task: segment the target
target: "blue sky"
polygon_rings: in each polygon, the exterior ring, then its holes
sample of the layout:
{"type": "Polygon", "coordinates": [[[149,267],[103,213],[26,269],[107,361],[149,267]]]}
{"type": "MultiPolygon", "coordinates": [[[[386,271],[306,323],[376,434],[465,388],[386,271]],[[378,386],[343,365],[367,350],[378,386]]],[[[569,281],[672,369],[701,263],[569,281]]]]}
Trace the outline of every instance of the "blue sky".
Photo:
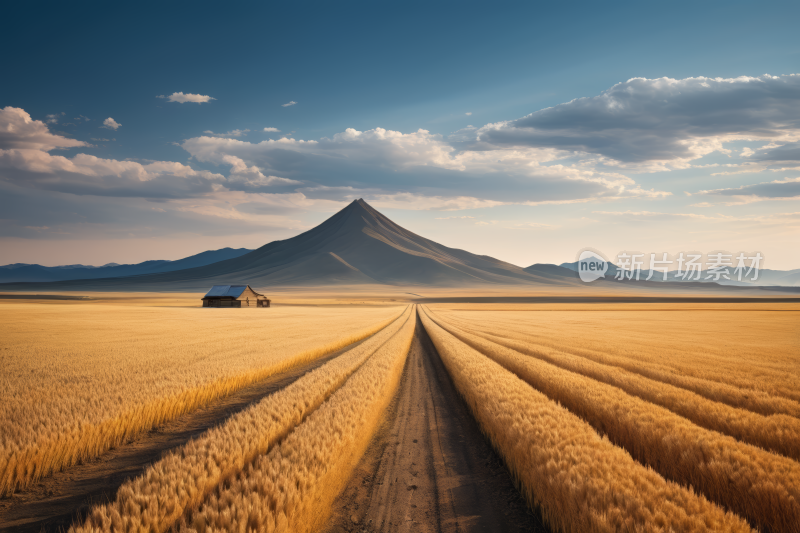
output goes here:
{"type": "Polygon", "coordinates": [[[44,264],[126,262],[179,257],[222,246],[254,247],[310,229],[353,198],[362,197],[404,226],[436,241],[520,264],[571,261],[587,245],[607,252],[762,251],[770,268],[799,268],[800,253],[790,247],[800,232],[800,80],[800,43],[796,29],[800,6],[797,2],[586,3],[319,3],[175,4],[20,3],[5,10],[10,24],[0,36],[4,54],[4,81],[0,86],[0,192],[11,206],[0,218],[0,263],[35,262],[44,264]],[[205,102],[181,101],[176,93],[210,97],[205,102]]]}

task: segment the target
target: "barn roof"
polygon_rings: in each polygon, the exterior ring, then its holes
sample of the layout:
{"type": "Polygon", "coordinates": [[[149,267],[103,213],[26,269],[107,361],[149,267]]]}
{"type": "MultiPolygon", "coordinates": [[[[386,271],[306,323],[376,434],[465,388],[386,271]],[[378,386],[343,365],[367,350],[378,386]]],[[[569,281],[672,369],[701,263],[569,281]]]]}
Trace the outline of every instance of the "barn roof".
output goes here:
{"type": "Polygon", "coordinates": [[[245,285],[214,285],[211,289],[204,297],[229,297],[238,298],[245,290],[249,286],[245,285]]]}

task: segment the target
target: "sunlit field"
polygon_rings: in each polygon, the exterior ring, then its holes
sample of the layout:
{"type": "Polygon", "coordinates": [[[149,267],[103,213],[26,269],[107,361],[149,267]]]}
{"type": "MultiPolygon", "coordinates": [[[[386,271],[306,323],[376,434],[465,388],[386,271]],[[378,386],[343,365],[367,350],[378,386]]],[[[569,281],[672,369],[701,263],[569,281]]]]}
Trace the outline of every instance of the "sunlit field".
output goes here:
{"type": "MultiPolygon", "coordinates": [[[[800,405],[800,362],[797,305],[625,305],[611,306],[579,306],[574,310],[555,310],[552,306],[440,305],[426,311],[423,319],[451,372],[467,372],[467,361],[474,361],[476,372],[507,380],[510,399],[494,406],[486,395],[486,377],[467,376],[455,382],[481,419],[481,426],[498,447],[534,504],[540,505],[550,520],[571,531],[603,529],[627,527],[629,520],[680,531],[733,528],[715,508],[699,504],[705,498],[747,520],[762,531],[797,531],[800,525],[800,405]],[[641,480],[651,479],[654,470],[671,484],[657,489],[641,480]],[[680,507],[665,513],[664,504],[681,500],[680,507]],[[609,492],[629,494],[623,501],[608,497],[609,492]],[[676,486],[695,492],[700,500],[691,499],[676,486]],[[577,510],[588,505],[587,514],[577,510]]],[[[488,391],[502,390],[499,384],[488,391]]]]}
{"type": "Polygon", "coordinates": [[[0,303],[0,323],[4,324],[0,348],[4,378],[0,383],[0,494],[19,489],[41,477],[83,459],[91,458],[147,429],[205,405],[240,388],[288,368],[339,349],[376,332],[401,313],[402,307],[339,309],[289,307],[233,314],[198,308],[139,307],[108,304],[70,304],[56,305],[0,303]]]}
{"type": "Polygon", "coordinates": [[[171,531],[326,531],[348,486],[365,483],[354,475],[372,444],[395,416],[418,417],[427,409],[421,402],[413,413],[389,408],[400,393],[414,339],[429,337],[434,349],[422,355],[440,362],[478,429],[477,439],[487,439],[528,508],[551,531],[800,531],[800,364],[799,303],[725,304],[586,304],[422,303],[396,295],[304,298],[268,309],[205,309],[186,296],[116,296],[89,301],[0,301],[2,383],[0,470],[4,493],[25,493],[31,485],[85,461],[101,461],[109,449],[134,445],[143,434],[175,418],[211,406],[243,388],[318,359],[319,365],[163,454],[72,521],[72,532],[171,531]]]}

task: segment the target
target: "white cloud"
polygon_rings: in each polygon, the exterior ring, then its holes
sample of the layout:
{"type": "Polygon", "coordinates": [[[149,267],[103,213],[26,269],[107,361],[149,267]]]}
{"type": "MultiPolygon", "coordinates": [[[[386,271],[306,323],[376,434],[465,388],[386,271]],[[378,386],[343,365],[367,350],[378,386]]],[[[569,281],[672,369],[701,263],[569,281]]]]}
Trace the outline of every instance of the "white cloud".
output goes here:
{"type": "Polygon", "coordinates": [[[78,154],[71,158],[51,155],[43,150],[0,150],[0,179],[22,187],[29,187],[83,195],[158,198],[175,198],[196,196],[218,190],[224,180],[223,176],[205,171],[197,171],[181,163],[160,161],[143,164],[138,162],[99,158],[88,154],[78,154]]]}
{"type": "Polygon", "coordinates": [[[207,95],[178,92],[176,92],[168,96],[162,95],[157,96],[157,98],[166,99],[171,102],[184,103],[206,103],[212,100],[216,100],[216,99],[207,95]]]}
{"type": "Polygon", "coordinates": [[[235,138],[245,136],[252,130],[249,129],[237,129],[224,133],[214,133],[213,131],[209,130],[204,131],[203,133],[210,136],[221,138],[235,138]]]}
{"type": "MultiPolygon", "coordinates": [[[[34,120],[22,109],[7,107],[0,111],[0,181],[25,188],[65,192],[82,195],[155,198],[177,198],[203,195],[220,189],[224,183],[224,176],[206,171],[197,171],[181,163],[162,161],[152,161],[144,163],[101,158],[91,155],[80,153],[70,158],[48,153],[54,149],[90,146],[83,142],[52,134],[44,122],[34,120]]],[[[120,125],[110,117],[104,123],[113,130],[120,125]]],[[[108,139],[98,139],[104,143],[108,139]]]]}
{"type": "Polygon", "coordinates": [[[265,132],[279,132],[282,131],[274,127],[266,127],[262,130],[265,132]]]}
{"type": "Polygon", "coordinates": [[[472,114],[472,112],[466,112],[465,115],[467,116],[471,116],[472,114]]]}
{"type": "Polygon", "coordinates": [[[280,105],[283,107],[287,107],[292,106],[297,104],[298,103],[294,101],[290,101],[290,102],[283,104],[280,105]]]}
{"type": "Polygon", "coordinates": [[[364,164],[391,165],[395,167],[416,166],[432,166],[459,169],[462,165],[449,156],[456,149],[441,140],[439,136],[422,129],[409,134],[378,128],[364,132],[349,128],[345,131],[336,134],[331,138],[310,141],[291,139],[286,137],[276,140],[266,140],[256,144],[233,140],[220,140],[207,137],[194,138],[183,142],[182,146],[200,161],[219,162],[224,154],[232,154],[249,161],[269,160],[273,156],[289,152],[330,157],[339,160],[345,159],[350,162],[364,164]]]}
{"type": "Polygon", "coordinates": [[[746,158],[752,156],[755,152],[751,149],[748,147],[744,147],[740,153],[740,157],[746,158]]]}
{"type": "Polygon", "coordinates": [[[255,191],[256,190],[279,185],[302,185],[302,182],[270,175],[271,176],[265,176],[257,166],[249,166],[241,159],[232,155],[227,155],[222,158],[224,163],[231,165],[231,169],[227,182],[228,187],[235,190],[255,191]]]}
{"type": "Polygon", "coordinates": [[[110,117],[103,121],[103,127],[108,129],[117,130],[117,129],[122,126],[112,118],[110,117]]]}
{"type": "Polygon", "coordinates": [[[50,133],[48,126],[42,121],[32,120],[29,114],[22,109],[8,106],[0,110],[0,150],[7,149],[40,150],[48,151],[58,148],[67,148],[89,146],[84,142],[50,133]]]}
{"type": "Polygon", "coordinates": [[[448,217],[437,217],[436,220],[444,220],[463,219],[473,219],[476,217],[470,216],[452,216],[448,217]]]}
{"type": "Polygon", "coordinates": [[[606,163],[633,167],[647,163],[655,170],[658,165],[684,169],[688,162],[715,151],[726,152],[723,143],[741,139],[762,139],[774,141],[794,141],[800,139],[800,75],[774,76],[765,75],[758,77],[721,78],[653,79],[635,78],[612,87],[598,96],[578,99],[536,112],[516,120],[484,125],[476,134],[479,141],[495,147],[550,147],[580,153],[597,154],[606,163]]]}
{"type": "Polygon", "coordinates": [[[65,115],[65,113],[63,112],[59,114],[52,114],[46,115],[47,120],[45,121],[49,124],[57,124],[61,116],[65,115]]]}
{"type": "Polygon", "coordinates": [[[251,143],[235,139],[224,139],[207,136],[185,140],[181,146],[200,162],[221,164],[225,155],[233,155],[273,175],[333,186],[340,180],[359,183],[359,189],[372,188],[374,182],[381,182],[386,194],[404,191],[416,192],[416,187],[426,187],[425,195],[445,196],[447,191],[434,192],[429,189],[433,184],[429,176],[438,176],[450,182],[447,190],[455,189],[467,197],[485,197],[487,190],[497,191],[504,182],[515,189],[504,202],[515,198],[517,203],[532,202],[564,202],[588,198],[619,198],[632,197],[655,198],[670,195],[666,191],[644,190],[632,179],[617,172],[602,172],[581,164],[550,164],[563,156],[563,152],[552,148],[540,149],[534,148],[488,150],[459,150],[440,136],[421,129],[409,134],[380,128],[362,131],[350,128],[329,138],[314,140],[300,140],[288,138],[251,143]],[[525,187],[528,198],[520,198],[519,187],[525,187]],[[441,172],[459,173],[459,177],[441,172]]]}

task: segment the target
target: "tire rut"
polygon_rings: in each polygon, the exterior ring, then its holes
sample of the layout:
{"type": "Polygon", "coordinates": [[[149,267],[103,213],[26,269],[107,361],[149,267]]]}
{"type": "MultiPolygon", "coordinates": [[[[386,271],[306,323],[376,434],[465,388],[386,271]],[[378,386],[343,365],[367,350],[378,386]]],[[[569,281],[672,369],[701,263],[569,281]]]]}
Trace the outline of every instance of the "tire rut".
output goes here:
{"type": "Polygon", "coordinates": [[[502,461],[482,434],[466,405],[458,395],[434,346],[417,317],[417,329],[398,392],[386,414],[385,420],[336,504],[325,532],[468,532],[489,531],[493,532],[548,531],[539,517],[532,513],[519,493],[502,461]]]}

